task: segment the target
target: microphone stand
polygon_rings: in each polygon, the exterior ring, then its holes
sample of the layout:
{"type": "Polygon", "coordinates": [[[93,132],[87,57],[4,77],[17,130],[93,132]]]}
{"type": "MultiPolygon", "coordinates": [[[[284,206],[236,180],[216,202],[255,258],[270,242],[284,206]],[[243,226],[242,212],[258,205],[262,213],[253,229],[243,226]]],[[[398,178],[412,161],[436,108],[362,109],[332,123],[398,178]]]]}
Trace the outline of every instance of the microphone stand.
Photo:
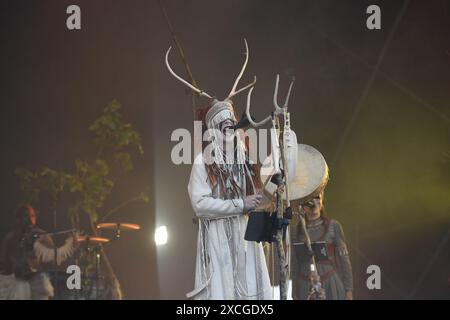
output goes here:
{"type": "Polygon", "coordinates": [[[70,229],[56,232],[45,232],[36,234],[36,236],[45,235],[55,236],[56,235],[70,233],[76,232],[78,230],[75,228],[70,229]]]}

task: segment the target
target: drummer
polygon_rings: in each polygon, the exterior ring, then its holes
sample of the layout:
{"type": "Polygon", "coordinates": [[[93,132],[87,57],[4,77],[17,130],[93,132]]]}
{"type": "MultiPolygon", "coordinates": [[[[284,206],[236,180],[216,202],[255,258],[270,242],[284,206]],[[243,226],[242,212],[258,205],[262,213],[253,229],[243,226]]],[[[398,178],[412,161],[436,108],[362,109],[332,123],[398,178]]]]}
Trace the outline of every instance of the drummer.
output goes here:
{"type": "MultiPolygon", "coordinates": [[[[38,227],[36,221],[36,213],[33,207],[26,205],[18,208],[15,213],[15,223],[12,231],[6,235],[2,242],[0,250],[0,300],[4,299],[23,300],[45,300],[53,297],[53,287],[47,274],[42,272],[42,263],[48,263],[55,262],[55,254],[54,245],[51,237],[38,227]]],[[[57,256],[56,261],[58,265],[71,256],[75,249],[75,243],[73,237],[69,237],[63,246],[59,247],[56,251],[57,256]]]]}

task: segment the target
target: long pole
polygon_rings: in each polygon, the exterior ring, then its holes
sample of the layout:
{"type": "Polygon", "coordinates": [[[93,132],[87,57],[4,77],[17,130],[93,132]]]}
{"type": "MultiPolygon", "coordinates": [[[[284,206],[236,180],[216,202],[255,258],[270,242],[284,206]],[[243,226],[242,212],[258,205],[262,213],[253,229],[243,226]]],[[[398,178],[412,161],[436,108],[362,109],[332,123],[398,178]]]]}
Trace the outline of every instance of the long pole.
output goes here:
{"type": "Polygon", "coordinates": [[[276,161],[281,161],[284,171],[283,183],[277,188],[276,195],[276,208],[277,220],[279,223],[276,235],[276,248],[279,261],[280,283],[280,300],[287,300],[289,270],[289,266],[286,258],[286,250],[289,250],[287,246],[285,251],[283,241],[284,235],[288,226],[284,226],[286,209],[290,206],[289,202],[287,173],[287,169],[285,155],[285,145],[284,136],[286,128],[285,127],[285,121],[286,113],[284,113],[284,118],[282,122],[277,117],[277,122],[279,130],[280,159],[276,161]],[[286,191],[286,207],[284,206],[283,195],[286,191]]]}
{"type": "MultiPolygon", "coordinates": [[[[183,49],[181,43],[178,38],[164,6],[162,5],[161,0],[157,0],[157,2],[163,15],[168,27],[170,33],[180,55],[182,62],[185,67],[187,73],[190,80],[191,84],[198,88],[199,88],[198,84],[195,79],[192,72],[189,64],[188,63],[183,49]]],[[[193,117],[195,121],[196,98],[197,94],[192,91],[192,107],[193,117]]]]}
{"type": "MultiPolygon", "coordinates": [[[[276,235],[276,248],[279,261],[280,283],[280,300],[287,300],[287,285],[288,271],[288,267],[286,263],[286,256],[283,244],[283,238],[284,228],[278,225],[278,229],[276,235]]],[[[281,192],[277,191],[276,194],[277,201],[276,210],[278,221],[282,221],[283,217],[283,201],[281,192]]]]}

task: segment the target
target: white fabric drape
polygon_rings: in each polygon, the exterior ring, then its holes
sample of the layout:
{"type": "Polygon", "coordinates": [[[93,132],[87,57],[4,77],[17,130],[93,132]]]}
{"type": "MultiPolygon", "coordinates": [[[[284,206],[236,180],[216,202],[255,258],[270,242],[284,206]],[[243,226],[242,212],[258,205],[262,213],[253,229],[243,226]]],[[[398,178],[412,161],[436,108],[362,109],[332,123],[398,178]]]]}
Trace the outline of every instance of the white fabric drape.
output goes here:
{"type": "Polygon", "coordinates": [[[186,296],[195,299],[272,299],[272,294],[269,276],[261,243],[244,241],[244,236],[247,224],[247,217],[243,215],[243,199],[233,199],[225,200],[218,198],[219,192],[218,185],[212,186],[208,178],[207,173],[200,154],[192,168],[188,189],[193,209],[199,219],[195,283],[195,289],[186,296]]]}
{"type": "MultiPolygon", "coordinates": [[[[219,184],[213,185],[208,177],[202,154],[198,154],[193,165],[188,186],[188,190],[192,206],[198,219],[198,231],[195,282],[194,290],[187,294],[187,298],[198,299],[262,299],[267,300],[272,298],[272,290],[263,248],[261,243],[244,241],[245,232],[247,225],[247,216],[243,215],[244,205],[242,198],[232,199],[221,199],[221,192],[219,184]]],[[[297,160],[297,138],[292,129],[286,138],[287,150],[287,165],[290,173],[289,180],[293,178],[295,172],[297,160]]],[[[242,180],[241,190],[245,190],[245,179],[242,180]]]]}

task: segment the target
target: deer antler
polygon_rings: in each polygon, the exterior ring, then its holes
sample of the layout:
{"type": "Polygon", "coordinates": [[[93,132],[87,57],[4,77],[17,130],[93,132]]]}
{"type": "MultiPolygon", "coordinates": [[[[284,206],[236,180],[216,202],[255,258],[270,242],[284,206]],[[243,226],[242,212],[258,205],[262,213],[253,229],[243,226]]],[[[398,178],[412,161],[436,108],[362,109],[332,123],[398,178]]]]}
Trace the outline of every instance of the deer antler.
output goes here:
{"type": "Polygon", "coordinates": [[[168,52],[167,50],[165,61],[166,59],[166,65],[169,71],[174,77],[187,86],[194,91],[198,93],[199,93],[200,96],[204,96],[208,98],[213,99],[210,95],[205,92],[204,91],[197,88],[185,80],[183,79],[174,72],[170,66],[168,59],[169,54],[172,47],[169,47],[168,52]]]}
{"type": "Polygon", "coordinates": [[[259,127],[271,120],[271,115],[267,116],[266,118],[259,122],[254,122],[250,114],[250,105],[251,95],[254,88],[252,87],[249,92],[248,95],[247,99],[246,114],[247,118],[252,126],[255,127],[259,127]]]}
{"type": "Polygon", "coordinates": [[[283,112],[282,110],[283,108],[287,108],[292,87],[295,80],[295,77],[292,77],[292,78],[289,88],[284,105],[282,106],[284,107],[279,107],[277,100],[278,93],[279,75],[280,74],[277,74],[275,88],[273,101],[275,108],[278,112],[283,112]]]}
{"type": "Polygon", "coordinates": [[[287,109],[288,104],[290,95],[293,85],[295,78],[293,77],[287,94],[285,102],[283,106],[284,107],[280,107],[277,102],[278,90],[279,78],[279,74],[277,74],[273,101],[275,109],[273,113],[261,121],[260,122],[256,122],[251,118],[250,111],[250,107],[251,95],[254,88],[251,88],[248,94],[247,100],[246,113],[247,118],[252,126],[255,127],[259,127],[268,122],[272,117],[285,112],[287,109]]]}
{"type": "Polygon", "coordinates": [[[229,100],[236,95],[241,92],[253,86],[256,82],[256,76],[254,77],[254,81],[246,86],[236,91],[237,86],[246,68],[248,62],[249,52],[248,45],[246,40],[244,37],[245,46],[246,50],[245,55],[245,59],[244,64],[240,72],[237,77],[233,86],[228,96],[225,100],[229,100]]]}

